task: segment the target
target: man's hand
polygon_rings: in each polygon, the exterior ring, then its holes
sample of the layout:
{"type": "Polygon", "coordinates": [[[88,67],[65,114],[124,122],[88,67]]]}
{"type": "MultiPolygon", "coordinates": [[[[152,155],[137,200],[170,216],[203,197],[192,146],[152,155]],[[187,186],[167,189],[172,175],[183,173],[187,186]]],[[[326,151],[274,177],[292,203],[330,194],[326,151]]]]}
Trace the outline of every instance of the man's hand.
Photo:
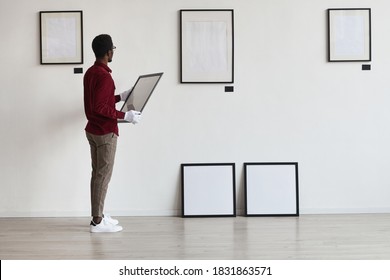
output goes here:
{"type": "Polygon", "coordinates": [[[125,120],[133,124],[136,124],[140,122],[141,118],[141,112],[132,110],[131,110],[125,113],[124,121],[125,120]]]}
{"type": "Polygon", "coordinates": [[[132,88],[119,94],[120,95],[121,101],[125,101],[130,93],[132,89],[132,88]]]}

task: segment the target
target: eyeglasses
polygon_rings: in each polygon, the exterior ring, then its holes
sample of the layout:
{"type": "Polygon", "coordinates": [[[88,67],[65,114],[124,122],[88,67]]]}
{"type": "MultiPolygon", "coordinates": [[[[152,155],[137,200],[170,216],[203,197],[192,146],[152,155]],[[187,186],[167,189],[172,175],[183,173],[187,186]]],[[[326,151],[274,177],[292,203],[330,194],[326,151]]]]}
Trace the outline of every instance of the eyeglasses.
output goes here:
{"type": "Polygon", "coordinates": [[[114,46],[113,45],[112,50],[115,50],[116,48],[116,46],[114,46]]]}

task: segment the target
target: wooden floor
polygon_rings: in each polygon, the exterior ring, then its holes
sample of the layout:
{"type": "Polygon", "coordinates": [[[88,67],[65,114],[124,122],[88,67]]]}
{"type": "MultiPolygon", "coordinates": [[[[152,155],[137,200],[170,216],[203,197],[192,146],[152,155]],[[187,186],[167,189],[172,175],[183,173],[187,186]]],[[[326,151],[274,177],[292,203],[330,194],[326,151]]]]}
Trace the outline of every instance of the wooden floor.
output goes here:
{"type": "Polygon", "coordinates": [[[390,214],[357,214],[353,215],[302,215],[298,217],[259,217],[209,218],[151,217],[117,217],[124,229],[121,233],[89,234],[89,218],[0,218],[0,260],[27,259],[59,259],[63,260],[74,259],[106,259],[117,260],[126,259],[153,260],[157,259],[184,260],[193,259],[206,260],[225,259],[301,260],[342,260],[371,259],[375,260],[390,259],[390,214]]]}

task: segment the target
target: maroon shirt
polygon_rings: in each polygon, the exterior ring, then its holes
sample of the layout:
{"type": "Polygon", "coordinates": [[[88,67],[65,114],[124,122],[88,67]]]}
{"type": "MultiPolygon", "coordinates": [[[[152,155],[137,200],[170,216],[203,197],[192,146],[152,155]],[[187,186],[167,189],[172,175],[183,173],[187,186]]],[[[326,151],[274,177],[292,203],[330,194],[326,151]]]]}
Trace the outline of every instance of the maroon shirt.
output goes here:
{"type": "Polygon", "coordinates": [[[120,96],[115,94],[115,85],[110,73],[111,73],[111,69],[103,63],[95,62],[95,64],[88,69],[84,76],[84,106],[85,112],[88,122],[85,129],[89,133],[97,135],[102,135],[112,133],[119,135],[118,130],[118,119],[123,119],[125,115],[123,112],[116,110],[115,104],[120,101],[120,96]]]}

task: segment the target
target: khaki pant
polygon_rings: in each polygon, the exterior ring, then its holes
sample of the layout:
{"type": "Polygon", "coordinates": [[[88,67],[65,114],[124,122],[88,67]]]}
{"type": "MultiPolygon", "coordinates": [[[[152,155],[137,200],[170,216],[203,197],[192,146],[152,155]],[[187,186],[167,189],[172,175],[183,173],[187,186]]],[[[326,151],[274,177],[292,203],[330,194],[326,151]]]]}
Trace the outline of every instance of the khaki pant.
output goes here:
{"type": "Polygon", "coordinates": [[[112,174],[114,163],[118,136],[116,134],[112,133],[104,135],[95,135],[85,132],[90,145],[91,154],[92,170],[90,189],[91,195],[91,213],[93,217],[102,217],[105,199],[108,187],[112,174]]]}

